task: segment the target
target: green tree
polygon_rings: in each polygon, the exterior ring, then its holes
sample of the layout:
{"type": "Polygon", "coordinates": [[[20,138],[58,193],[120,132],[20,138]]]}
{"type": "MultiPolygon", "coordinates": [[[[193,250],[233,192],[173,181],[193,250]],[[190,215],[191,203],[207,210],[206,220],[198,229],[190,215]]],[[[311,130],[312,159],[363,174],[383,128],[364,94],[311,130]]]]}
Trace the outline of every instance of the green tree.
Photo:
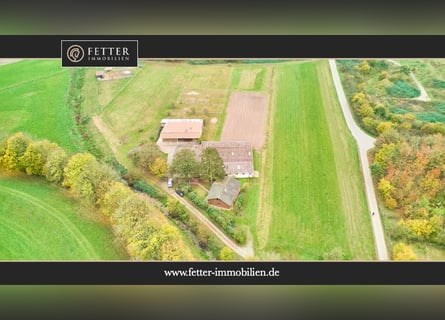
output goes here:
{"type": "Polygon", "coordinates": [[[92,161],[85,164],[85,165],[80,173],[73,181],[72,189],[76,191],[80,197],[80,199],[84,201],[88,201],[93,204],[96,204],[98,200],[106,191],[113,180],[117,180],[114,172],[111,168],[96,161],[92,161]]]}
{"type": "Polygon", "coordinates": [[[374,114],[374,110],[370,105],[368,101],[364,102],[364,103],[357,107],[357,111],[359,115],[363,118],[372,116],[374,114]]]}
{"type": "Polygon", "coordinates": [[[200,224],[196,227],[196,231],[195,231],[199,246],[204,249],[207,249],[209,245],[209,241],[210,237],[209,233],[205,227],[201,224],[200,224]]]}
{"type": "Polygon", "coordinates": [[[224,178],[225,174],[224,167],[224,163],[218,152],[216,148],[206,148],[202,154],[201,158],[200,169],[201,177],[207,180],[211,183],[218,179],[224,178]]]}
{"type": "Polygon", "coordinates": [[[80,153],[74,155],[69,159],[67,164],[64,168],[63,173],[64,180],[63,181],[62,186],[71,188],[75,185],[76,180],[84,170],[86,165],[89,163],[96,162],[96,160],[94,156],[88,153],[80,153]]]}
{"type": "Polygon", "coordinates": [[[165,177],[168,172],[168,165],[166,159],[162,158],[156,158],[152,165],[150,166],[150,170],[152,174],[159,178],[165,177]]]}
{"type": "Polygon", "coordinates": [[[63,171],[65,163],[68,158],[68,156],[63,149],[56,145],[54,148],[49,151],[46,162],[43,168],[43,172],[42,172],[48,182],[59,183],[63,180],[63,171]]]}
{"type": "Polygon", "coordinates": [[[226,246],[221,249],[220,254],[219,256],[220,260],[233,260],[235,257],[234,252],[228,247],[226,246]]]}
{"type": "Polygon", "coordinates": [[[169,200],[167,204],[167,210],[172,217],[180,220],[185,223],[187,223],[189,219],[189,218],[186,207],[178,201],[176,200],[169,200]]]}
{"type": "Polygon", "coordinates": [[[379,74],[379,78],[378,79],[380,80],[387,79],[389,74],[388,75],[388,71],[384,70],[379,74]]]}
{"type": "Polygon", "coordinates": [[[82,201],[87,201],[91,203],[96,203],[98,199],[97,198],[99,191],[104,192],[106,185],[105,181],[116,179],[110,171],[109,168],[97,162],[94,156],[88,153],[80,153],[82,154],[77,154],[71,157],[64,169],[64,179],[62,185],[71,189],[79,196],[82,201]]]}
{"type": "Polygon", "coordinates": [[[406,260],[417,260],[417,258],[412,248],[404,243],[402,242],[401,242],[394,245],[393,250],[393,256],[394,260],[399,260],[397,261],[406,260]]]}
{"type": "Polygon", "coordinates": [[[138,166],[145,169],[150,170],[151,166],[153,165],[157,158],[162,158],[162,153],[159,148],[155,143],[147,143],[137,148],[135,151],[134,151],[129,154],[133,159],[134,163],[138,166]]]}
{"type": "Polygon", "coordinates": [[[24,154],[21,159],[22,166],[24,167],[25,171],[29,175],[45,175],[45,167],[48,157],[52,150],[58,148],[57,144],[49,142],[47,139],[42,141],[30,142],[24,154]]]}
{"type": "Polygon", "coordinates": [[[367,60],[363,60],[358,66],[358,70],[362,73],[364,74],[368,74],[369,73],[371,68],[367,60]]]}
{"type": "Polygon", "coordinates": [[[98,203],[102,211],[105,215],[110,216],[118,209],[125,199],[129,197],[132,193],[131,189],[120,182],[114,181],[112,184],[111,182],[108,189],[103,196],[98,198],[98,203]]]}
{"type": "Polygon", "coordinates": [[[199,176],[199,162],[196,160],[194,151],[188,149],[184,149],[176,153],[170,167],[170,172],[174,178],[179,178],[188,181],[193,178],[199,176]]]}
{"type": "Polygon", "coordinates": [[[381,134],[388,130],[389,130],[395,125],[392,122],[384,121],[383,122],[379,122],[381,123],[376,127],[377,131],[381,134]]]}
{"type": "Polygon", "coordinates": [[[156,260],[165,260],[170,261],[183,259],[183,255],[180,247],[177,242],[179,241],[180,235],[178,229],[168,224],[163,224],[157,232],[153,233],[148,240],[147,245],[141,252],[141,256],[143,259],[156,260]]]}
{"type": "Polygon", "coordinates": [[[378,189],[382,194],[385,199],[389,199],[391,196],[391,192],[393,189],[393,185],[392,187],[391,182],[384,178],[381,178],[378,184],[378,189]]]}
{"type": "Polygon", "coordinates": [[[400,71],[406,75],[409,75],[411,72],[411,68],[409,66],[403,65],[405,66],[401,66],[400,71]]]}
{"type": "Polygon", "coordinates": [[[19,132],[9,137],[6,141],[6,147],[3,155],[0,160],[1,160],[1,165],[5,168],[9,170],[23,170],[24,168],[21,162],[22,157],[26,151],[27,148],[30,141],[23,133],[19,132]]]}
{"type": "Polygon", "coordinates": [[[351,100],[354,105],[360,105],[367,101],[368,101],[364,92],[358,92],[353,96],[352,100],[351,100]]]}
{"type": "Polygon", "coordinates": [[[29,143],[25,152],[21,159],[22,166],[24,167],[25,172],[29,175],[42,175],[44,165],[46,161],[45,156],[42,152],[42,150],[39,150],[33,142],[29,143]]]}

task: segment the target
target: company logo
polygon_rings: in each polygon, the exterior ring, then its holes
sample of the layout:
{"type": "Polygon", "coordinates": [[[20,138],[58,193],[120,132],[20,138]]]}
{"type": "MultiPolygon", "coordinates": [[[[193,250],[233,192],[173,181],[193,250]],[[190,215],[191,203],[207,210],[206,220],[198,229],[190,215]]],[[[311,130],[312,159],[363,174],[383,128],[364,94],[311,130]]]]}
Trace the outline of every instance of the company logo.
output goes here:
{"type": "Polygon", "coordinates": [[[62,67],[136,67],[138,64],[138,40],[61,40],[61,49],[62,67]]]}
{"type": "Polygon", "coordinates": [[[67,50],[66,55],[68,59],[69,60],[74,63],[77,63],[83,59],[85,54],[84,55],[84,51],[82,47],[78,45],[71,45],[67,50]]]}

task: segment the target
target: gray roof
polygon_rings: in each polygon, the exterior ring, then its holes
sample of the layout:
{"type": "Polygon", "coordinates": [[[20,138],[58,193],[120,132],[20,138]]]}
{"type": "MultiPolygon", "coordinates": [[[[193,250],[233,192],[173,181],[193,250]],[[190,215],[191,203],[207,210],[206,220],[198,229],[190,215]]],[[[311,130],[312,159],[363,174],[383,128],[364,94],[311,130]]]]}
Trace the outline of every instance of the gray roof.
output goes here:
{"type": "Polygon", "coordinates": [[[208,195],[205,200],[215,199],[219,199],[228,205],[232,206],[239,192],[241,187],[241,183],[232,176],[229,176],[225,181],[221,183],[217,182],[213,183],[211,187],[208,195]]]}
{"type": "Polygon", "coordinates": [[[201,149],[198,155],[196,156],[200,157],[201,153],[207,148],[215,148],[218,152],[224,163],[225,170],[226,174],[230,175],[235,174],[253,174],[254,169],[253,164],[253,155],[251,143],[246,141],[203,141],[201,145],[201,149]]]}

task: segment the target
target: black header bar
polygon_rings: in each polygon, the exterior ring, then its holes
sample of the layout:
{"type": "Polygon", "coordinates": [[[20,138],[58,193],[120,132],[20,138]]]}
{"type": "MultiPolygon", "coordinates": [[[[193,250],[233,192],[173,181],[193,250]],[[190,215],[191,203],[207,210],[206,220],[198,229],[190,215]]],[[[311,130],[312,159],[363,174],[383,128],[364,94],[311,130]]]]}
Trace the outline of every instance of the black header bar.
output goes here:
{"type": "Polygon", "coordinates": [[[386,58],[445,58],[445,36],[440,35],[436,36],[360,36],[356,35],[334,36],[324,35],[320,36],[304,35],[289,36],[285,35],[273,36],[232,36],[142,36],[138,35],[112,36],[70,35],[72,36],[41,35],[43,36],[0,36],[0,58],[60,58],[61,53],[60,46],[61,40],[139,40],[139,58],[169,59],[180,58],[216,58],[225,59],[248,58],[386,58]]]}

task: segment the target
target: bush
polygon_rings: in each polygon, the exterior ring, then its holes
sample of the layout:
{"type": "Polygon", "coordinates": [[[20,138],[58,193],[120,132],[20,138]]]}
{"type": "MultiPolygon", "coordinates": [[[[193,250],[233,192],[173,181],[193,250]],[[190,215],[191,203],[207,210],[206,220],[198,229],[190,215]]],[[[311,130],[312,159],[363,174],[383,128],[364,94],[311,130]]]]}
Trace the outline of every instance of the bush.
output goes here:
{"type": "Polygon", "coordinates": [[[140,191],[145,193],[151,197],[159,201],[164,205],[167,205],[167,196],[158,192],[155,188],[145,182],[141,180],[138,179],[134,181],[133,185],[136,190],[140,191]]]}
{"type": "Polygon", "coordinates": [[[445,81],[436,79],[433,79],[431,83],[431,86],[435,88],[445,88],[445,81]]]}
{"type": "Polygon", "coordinates": [[[392,86],[387,88],[386,90],[389,95],[394,97],[401,98],[414,98],[420,96],[420,90],[412,86],[406,82],[404,81],[398,80],[392,86]]]}
{"type": "Polygon", "coordinates": [[[419,120],[426,122],[436,123],[437,122],[445,123],[445,115],[437,112],[420,112],[416,114],[416,118],[419,120]]]}
{"type": "Polygon", "coordinates": [[[394,107],[392,108],[391,109],[391,113],[395,114],[399,114],[403,115],[408,113],[408,111],[402,108],[394,107]]]}
{"type": "Polygon", "coordinates": [[[167,208],[167,210],[171,217],[172,217],[182,222],[187,224],[189,220],[189,216],[186,207],[176,200],[172,201],[168,201],[167,208]]]}
{"type": "Polygon", "coordinates": [[[445,103],[439,103],[435,104],[435,105],[437,112],[445,113],[445,103]]]}
{"type": "Polygon", "coordinates": [[[113,167],[121,176],[124,176],[128,173],[128,169],[120,163],[119,163],[115,157],[107,157],[105,160],[105,162],[113,167]]]}
{"type": "Polygon", "coordinates": [[[360,63],[360,60],[337,60],[337,62],[341,68],[343,70],[349,72],[355,69],[353,68],[360,63]]]}

